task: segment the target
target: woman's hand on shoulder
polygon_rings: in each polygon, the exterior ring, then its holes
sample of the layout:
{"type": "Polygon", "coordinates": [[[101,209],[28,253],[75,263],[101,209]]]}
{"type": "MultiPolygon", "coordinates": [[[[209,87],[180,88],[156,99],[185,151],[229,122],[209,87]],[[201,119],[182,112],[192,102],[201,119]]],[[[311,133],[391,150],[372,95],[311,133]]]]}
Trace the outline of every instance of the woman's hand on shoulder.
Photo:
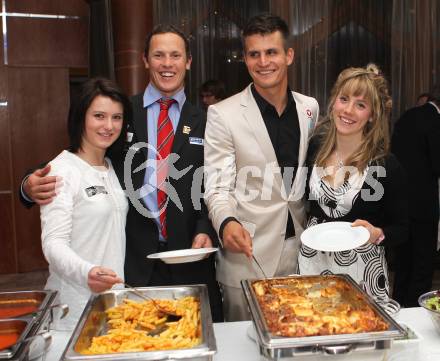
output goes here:
{"type": "Polygon", "coordinates": [[[117,276],[117,274],[112,270],[104,267],[98,266],[94,266],[96,267],[91,268],[88,274],[88,285],[91,291],[97,293],[102,292],[111,288],[114,284],[123,283],[123,280],[117,276]]]}
{"type": "Polygon", "coordinates": [[[382,229],[378,227],[373,226],[372,224],[365,220],[358,219],[350,225],[353,227],[359,226],[363,226],[369,231],[370,237],[368,241],[368,243],[372,243],[373,244],[378,245],[382,242],[385,237],[382,229]]]}

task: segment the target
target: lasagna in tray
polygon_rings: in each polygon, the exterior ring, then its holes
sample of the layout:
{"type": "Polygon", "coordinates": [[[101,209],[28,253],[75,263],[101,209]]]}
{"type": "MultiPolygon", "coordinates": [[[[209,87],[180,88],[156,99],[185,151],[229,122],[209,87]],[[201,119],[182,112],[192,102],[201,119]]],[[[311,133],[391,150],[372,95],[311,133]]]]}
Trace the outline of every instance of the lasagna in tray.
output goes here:
{"type": "Polygon", "coordinates": [[[382,331],[387,330],[389,326],[373,309],[364,299],[364,296],[344,279],[336,276],[314,276],[310,277],[283,278],[254,281],[252,285],[270,333],[277,336],[290,337],[317,336],[382,331]]]}

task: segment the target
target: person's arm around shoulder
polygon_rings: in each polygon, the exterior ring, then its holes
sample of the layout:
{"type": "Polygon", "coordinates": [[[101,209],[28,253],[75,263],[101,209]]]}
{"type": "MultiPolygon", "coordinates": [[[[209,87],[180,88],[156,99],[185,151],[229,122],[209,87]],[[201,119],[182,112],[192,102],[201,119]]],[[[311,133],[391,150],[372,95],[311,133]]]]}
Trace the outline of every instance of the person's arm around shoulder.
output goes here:
{"type": "Polygon", "coordinates": [[[31,173],[26,174],[22,180],[19,192],[20,199],[23,204],[24,205],[29,208],[34,204],[43,205],[50,203],[56,195],[56,187],[61,185],[62,178],[55,175],[49,175],[51,168],[50,164],[46,164],[41,168],[35,170],[31,173]]]}

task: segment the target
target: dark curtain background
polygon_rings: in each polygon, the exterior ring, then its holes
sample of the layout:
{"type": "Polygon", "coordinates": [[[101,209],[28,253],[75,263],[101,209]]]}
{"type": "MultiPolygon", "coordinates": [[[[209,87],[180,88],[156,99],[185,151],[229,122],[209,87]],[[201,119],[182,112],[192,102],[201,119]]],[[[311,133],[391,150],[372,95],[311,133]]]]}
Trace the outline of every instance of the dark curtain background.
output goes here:
{"type": "Polygon", "coordinates": [[[114,61],[114,54],[112,28],[111,4],[111,0],[89,0],[90,14],[89,39],[89,76],[92,77],[101,76],[115,80],[114,61]]]}
{"type": "Polygon", "coordinates": [[[250,81],[242,56],[242,49],[240,37],[241,30],[248,19],[257,14],[269,11],[270,2],[266,0],[156,0],[154,4],[154,24],[163,23],[171,23],[182,29],[190,38],[193,61],[192,66],[187,78],[186,88],[189,99],[195,104],[199,104],[198,90],[201,84],[209,79],[221,79],[225,84],[229,96],[243,89],[250,81]]]}
{"type": "Polygon", "coordinates": [[[440,84],[440,0],[393,0],[392,21],[392,52],[391,56],[392,72],[393,111],[395,119],[407,109],[414,106],[418,95],[429,91],[435,83],[440,84]]]}
{"type": "Polygon", "coordinates": [[[289,77],[291,86],[298,91],[315,97],[320,105],[321,114],[325,113],[330,91],[339,73],[345,68],[364,66],[371,62],[377,63],[389,80],[391,71],[390,61],[391,55],[391,27],[392,1],[386,0],[365,0],[361,1],[343,0],[271,0],[271,11],[282,17],[288,22],[292,38],[292,45],[295,51],[295,64],[290,68],[289,77]]]}
{"type": "Polygon", "coordinates": [[[350,66],[364,66],[370,62],[377,63],[391,84],[394,105],[393,121],[407,108],[414,106],[418,94],[428,91],[433,84],[440,81],[440,0],[272,0],[268,1],[226,0],[154,0],[154,23],[169,22],[175,24],[190,36],[193,55],[193,64],[187,84],[188,93],[192,101],[197,100],[198,87],[207,79],[219,78],[224,81],[230,94],[242,90],[250,80],[242,59],[240,39],[240,32],[247,19],[256,14],[269,11],[279,15],[288,22],[291,33],[291,43],[295,51],[295,62],[289,72],[289,81],[293,89],[317,98],[324,113],[331,87],[341,70],[350,66]]]}

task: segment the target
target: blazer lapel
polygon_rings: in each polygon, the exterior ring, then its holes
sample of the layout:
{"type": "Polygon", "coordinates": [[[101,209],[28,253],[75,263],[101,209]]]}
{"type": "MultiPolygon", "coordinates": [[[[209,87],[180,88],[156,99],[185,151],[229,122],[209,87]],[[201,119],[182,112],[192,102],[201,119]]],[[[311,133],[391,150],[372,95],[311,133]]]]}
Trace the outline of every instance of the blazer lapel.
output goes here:
{"type": "MultiPolygon", "coordinates": [[[[138,110],[134,112],[134,121],[133,121],[135,133],[137,137],[136,141],[148,143],[147,119],[147,109],[143,106],[143,102],[142,97],[138,97],[133,105],[133,109],[138,110]]],[[[148,155],[148,151],[147,147],[142,147],[142,151],[144,152],[146,160],[148,155]]]]}
{"type": "Polygon", "coordinates": [[[257,104],[254,98],[253,98],[250,86],[242,93],[241,103],[243,111],[243,116],[247,121],[255,136],[263,154],[264,154],[266,158],[268,163],[274,162],[278,166],[276,155],[265,124],[257,104]]]}
{"type": "Polygon", "coordinates": [[[305,169],[303,169],[306,157],[308,146],[309,135],[311,122],[312,118],[312,113],[310,109],[306,108],[301,100],[293,93],[295,101],[298,118],[300,129],[300,139],[298,159],[298,166],[299,168],[292,188],[291,193],[296,200],[299,191],[301,195],[304,190],[305,185],[306,173],[304,174],[305,169]]]}
{"type": "Polygon", "coordinates": [[[188,101],[185,101],[181,112],[179,121],[177,126],[172,148],[172,152],[179,154],[180,150],[184,144],[189,142],[189,137],[191,130],[196,128],[198,117],[193,116],[192,107],[188,101]]]}
{"type": "MultiPolygon", "coordinates": [[[[243,114],[253,132],[259,146],[267,161],[266,166],[272,165],[277,168],[279,167],[274,149],[265,124],[257,104],[251,92],[251,84],[242,92],[241,103],[243,114]]],[[[280,172],[274,172],[275,180],[280,190],[283,185],[280,172]]]]}
{"type": "Polygon", "coordinates": [[[304,164],[308,142],[309,126],[312,114],[310,110],[305,108],[303,103],[299,99],[295,98],[295,100],[300,129],[301,136],[300,137],[299,153],[298,158],[298,163],[300,167],[304,164]]]}
{"type": "Polygon", "coordinates": [[[298,164],[299,166],[303,165],[305,160],[307,147],[309,130],[308,129],[308,121],[309,119],[306,114],[306,110],[303,105],[299,100],[295,99],[296,105],[296,110],[298,114],[299,128],[301,132],[301,136],[300,138],[298,152],[299,152],[298,157],[298,164]]]}

